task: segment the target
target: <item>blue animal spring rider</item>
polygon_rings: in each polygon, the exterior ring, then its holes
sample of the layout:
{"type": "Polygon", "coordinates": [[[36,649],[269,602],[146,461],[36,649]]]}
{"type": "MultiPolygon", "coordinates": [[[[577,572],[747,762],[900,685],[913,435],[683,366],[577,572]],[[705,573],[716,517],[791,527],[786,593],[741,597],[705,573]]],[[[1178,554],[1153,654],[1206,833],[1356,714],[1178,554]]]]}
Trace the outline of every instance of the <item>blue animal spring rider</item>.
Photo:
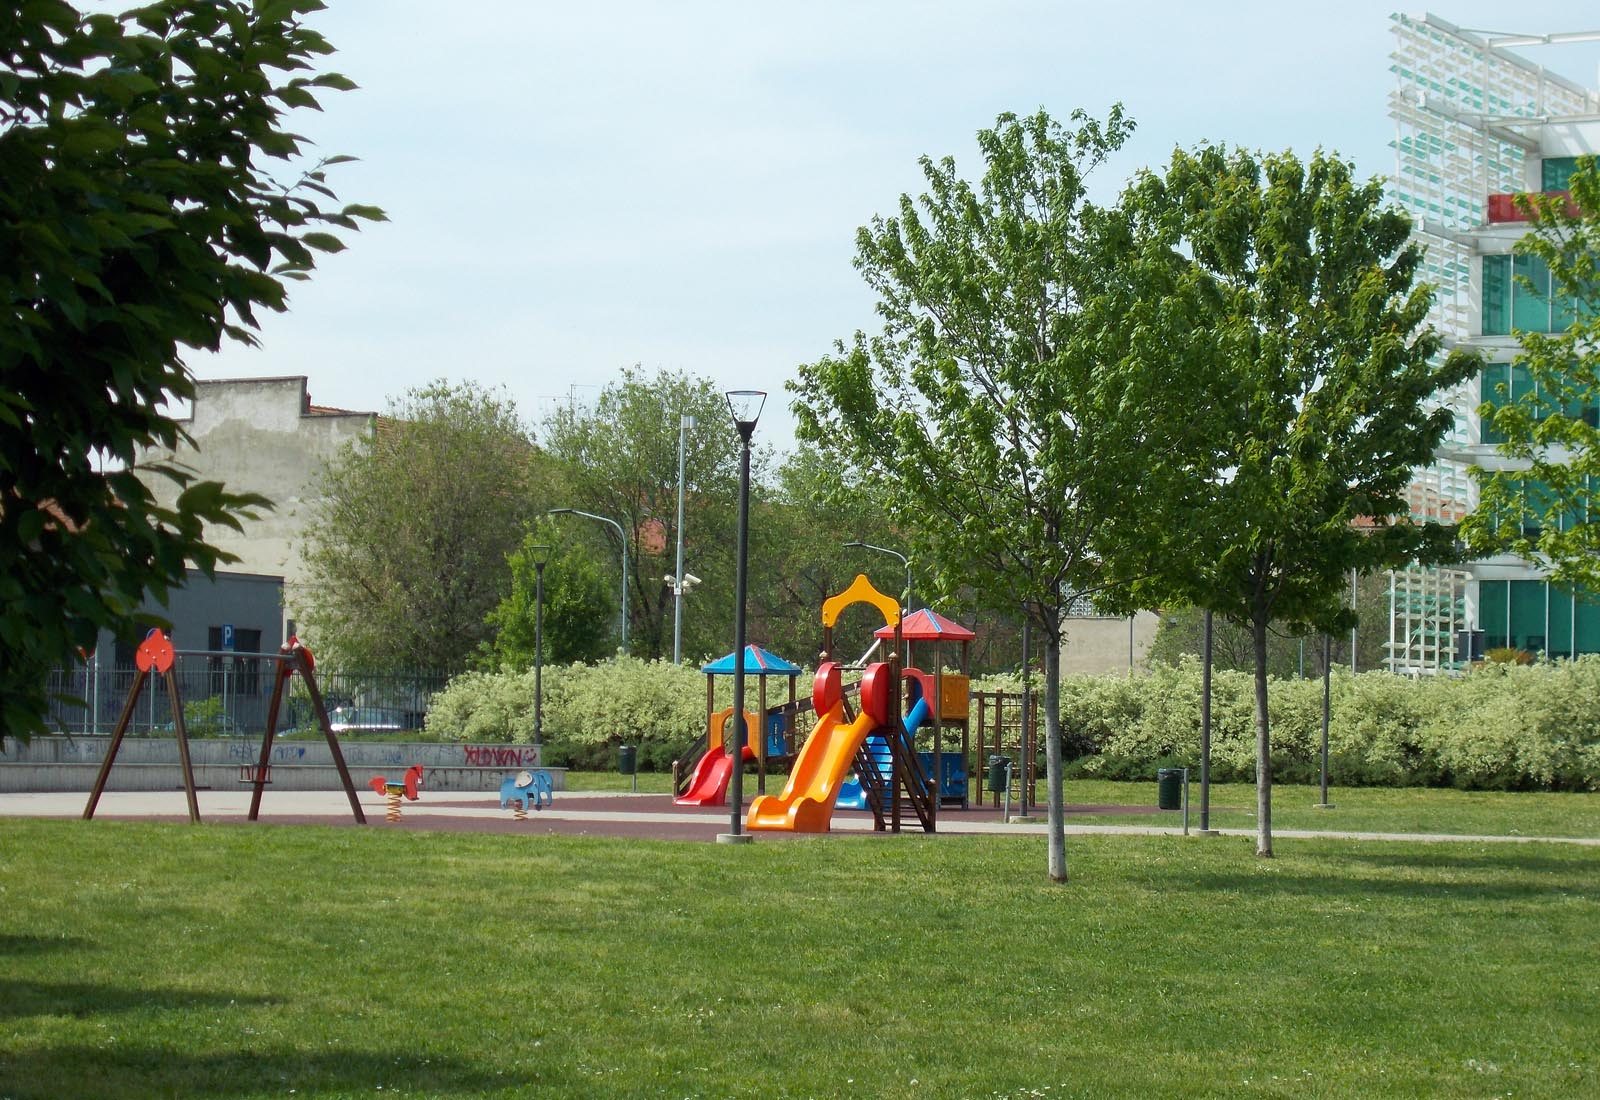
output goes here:
{"type": "Polygon", "coordinates": [[[500,790],[500,807],[504,808],[514,802],[513,813],[517,821],[526,820],[530,801],[535,812],[553,803],[553,785],[549,773],[542,769],[530,771],[526,770],[504,778],[500,790]]]}

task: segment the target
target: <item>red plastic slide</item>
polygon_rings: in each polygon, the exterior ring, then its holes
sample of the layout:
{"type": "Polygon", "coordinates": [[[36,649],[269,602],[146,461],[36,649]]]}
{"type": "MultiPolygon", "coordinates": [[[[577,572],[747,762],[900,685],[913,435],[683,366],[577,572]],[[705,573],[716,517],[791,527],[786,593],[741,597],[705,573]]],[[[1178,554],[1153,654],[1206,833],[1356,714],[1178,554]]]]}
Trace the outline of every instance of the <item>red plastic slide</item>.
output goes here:
{"type": "MultiPolygon", "coordinates": [[[[722,806],[726,804],[726,794],[732,771],[732,762],[730,757],[719,744],[707,752],[696,765],[688,789],[684,795],[675,799],[676,805],[722,806]]],[[[748,744],[743,747],[742,758],[747,762],[755,759],[755,754],[748,744]]]]}

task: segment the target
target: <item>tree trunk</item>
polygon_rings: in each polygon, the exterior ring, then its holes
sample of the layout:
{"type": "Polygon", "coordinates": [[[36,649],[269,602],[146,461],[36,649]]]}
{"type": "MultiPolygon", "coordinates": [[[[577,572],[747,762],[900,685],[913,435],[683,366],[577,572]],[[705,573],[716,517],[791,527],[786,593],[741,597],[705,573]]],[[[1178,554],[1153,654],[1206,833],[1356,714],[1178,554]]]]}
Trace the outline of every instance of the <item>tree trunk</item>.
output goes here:
{"type": "Polygon", "coordinates": [[[1272,858],[1271,811],[1271,772],[1267,674],[1268,621],[1266,615],[1258,614],[1252,622],[1255,666],[1255,703],[1257,734],[1256,768],[1258,815],[1257,856],[1265,858],[1272,858]]]}
{"type": "Polygon", "coordinates": [[[1059,712],[1060,674],[1059,651],[1060,639],[1059,630],[1041,632],[1045,635],[1044,664],[1044,698],[1048,803],[1047,829],[1048,841],[1048,872],[1051,882],[1065,884],[1068,880],[1064,834],[1064,809],[1061,730],[1059,712]]]}

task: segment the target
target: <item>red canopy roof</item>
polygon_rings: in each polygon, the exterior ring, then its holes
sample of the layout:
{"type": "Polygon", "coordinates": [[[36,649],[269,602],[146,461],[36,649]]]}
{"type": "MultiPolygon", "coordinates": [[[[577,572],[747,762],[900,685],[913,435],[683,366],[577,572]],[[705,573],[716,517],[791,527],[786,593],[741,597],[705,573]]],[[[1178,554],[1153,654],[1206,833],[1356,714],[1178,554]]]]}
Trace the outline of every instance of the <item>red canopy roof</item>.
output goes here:
{"type": "MultiPolygon", "coordinates": [[[[906,616],[902,621],[902,638],[912,641],[970,641],[976,637],[973,631],[929,609],[923,609],[906,616]]],[[[894,628],[886,626],[875,631],[875,637],[882,639],[893,639],[894,628]]]]}

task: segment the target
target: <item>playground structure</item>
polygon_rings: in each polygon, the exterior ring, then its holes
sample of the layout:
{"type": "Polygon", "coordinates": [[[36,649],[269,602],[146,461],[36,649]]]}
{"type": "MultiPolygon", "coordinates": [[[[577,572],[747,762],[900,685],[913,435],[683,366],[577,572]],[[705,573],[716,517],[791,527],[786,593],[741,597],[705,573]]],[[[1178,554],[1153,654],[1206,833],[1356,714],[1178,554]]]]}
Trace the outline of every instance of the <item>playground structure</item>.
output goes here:
{"type": "MultiPolygon", "coordinates": [[[[744,675],[757,677],[759,686],[759,711],[744,711],[745,742],[740,751],[741,763],[755,762],[758,770],[758,793],[764,794],[768,763],[776,758],[786,761],[791,754],[785,732],[796,708],[796,679],[803,671],[797,666],[754,645],[747,645],[743,655],[744,675]],[[788,704],[769,709],[767,701],[767,678],[782,675],[789,679],[788,704]]],[[[719,711],[715,709],[715,677],[734,673],[734,653],[701,668],[707,679],[707,730],[686,756],[697,760],[692,770],[684,768],[684,759],[675,760],[671,770],[676,805],[720,806],[726,804],[726,793],[733,766],[733,755],[728,749],[727,728],[735,712],[732,705],[719,711]]]]}
{"type": "Polygon", "coordinates": [[[499,794],[500,808],[504,809],[509,804],[514,803],[513,815],[517,821],[526,820],[530,801],[537,812],[553,804],[553,784],[549,773],[543,769],[522,771],[513,775],[506,776],[501,785],[499,794]]]}
{"type": "Polygon", "coordinates": [[[920,672],[911,678],[914,699],[909,712],[902,716],[901,613],[898,602],[874,588],[865,575],[857,575],[849,588],[823,602],[822,614],[824,634],[820,665],[815,676],[811,704],[817,716],[817,724],[795,758],[789,778],[780,796],[759,795],[751,805],[745,824],[752,831],[827,832],[846,775],[853,766],[878,830],[900,831],[905,810],[910,809],[925,832],[935,831],[939,798],[915,748],[914,733],[930,712],[920,672]],[[833,629],[845,607],[865,602],[881,612],[892,643],[887,660],[847,665],[831,660],[834,644],[833,629]],[[864,747],[869,735],[881,737],[888,749],[889,765],[886,774],[864,747]],[[841,675],[846,671],[861,671],[861,679],[847,688],[841,675]],[[860,707],[853,709],[847,696],[854,694],[860,707]]]}
{"type": "MultiPolygon", "coordinates": [[[[196,784],[189,749],[180,682],[174,671],[178,657],[214,658],[221,656],[237,659],[239,654],[176,650],[168,636],[158,629],[150,631],[135,653],[135,671],[124,706],[113,730],[111,740],[82,816],[92,820],[141,695],[156,673],[162,677],[170,705],[191,823],[200,822],[196,784]]],[[[331,729],[328,713],[315,676],[315,656],[293,636],[274,654],[251,655],[273,665],[272,687],[261,751],[257,764],[242,767],[240,779],[253,787],[248,819],[256,822],[265,786],[271,782],[272,747],[284,698],[291,678],[299,674],[308,692],[318,727],[326,739],[357,824],[367,823],[337,737],[331,729]]]]}
{"type": "Polygon", "coordinates": [[[388,780],[382,776],[374,777],[369,783],[372,789],[386,798],[386,819],[390,822],[398,822],[401,817],[401,798],[417,802],[420,796],[419,792],[423,781],[423,767],[419,764],[415,764],[406,771],[401,780],[388,780]]]}
{"type": "MultiPolygon", "coordinates": [[[[976,759],[981,765],[994,756],[1006,756],[1014,761],[1009,780],[1017,793],[1020,815],[1026,817],[1036,805],[1035,794],[1039,748],[1039,696],[1029,691],[1020,692],[978,691],[971,694],[976,706],[976,759]]],[[[990,790],[991,804],[996,808],[1001,808],[1001,793],[990,790]]]]}

